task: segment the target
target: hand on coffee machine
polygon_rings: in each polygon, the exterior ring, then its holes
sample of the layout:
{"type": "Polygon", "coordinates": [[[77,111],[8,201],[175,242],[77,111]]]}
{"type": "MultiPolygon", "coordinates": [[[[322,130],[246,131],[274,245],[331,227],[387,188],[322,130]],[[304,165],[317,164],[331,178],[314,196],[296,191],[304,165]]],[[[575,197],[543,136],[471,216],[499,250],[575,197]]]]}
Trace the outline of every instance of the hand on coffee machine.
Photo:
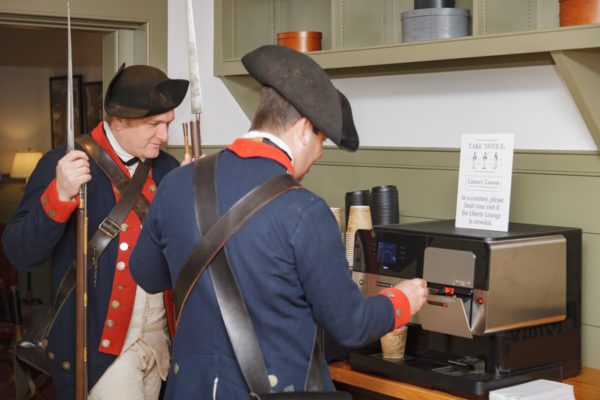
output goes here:
{"type": "Polygon", "coordinates": [[[395,288],[403,292],[409,300],[411,316],[418,312],[425,302],[428,294],[427,282],[425,280],[418,278],[408,280],[404,280],[396,285],[395,284],[395,288]]]}

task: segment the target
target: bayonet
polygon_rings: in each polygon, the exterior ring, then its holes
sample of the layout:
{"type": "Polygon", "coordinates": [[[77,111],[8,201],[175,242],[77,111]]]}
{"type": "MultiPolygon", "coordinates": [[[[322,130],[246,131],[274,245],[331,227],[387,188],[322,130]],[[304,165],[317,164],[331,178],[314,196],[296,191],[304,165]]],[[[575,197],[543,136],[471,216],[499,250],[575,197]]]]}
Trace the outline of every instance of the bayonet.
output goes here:
{"type": "MultiPolygon", "coordinates": [[[[87,399],[88,386],[87,381],[87,283],[87,229],[88,225],[87,208],[87,184],[85,183],[80,186],[77,214],[76,253],[76,320],[76,356],[75,361],[76,373],[75,392],[77,400],[83,400],[87,399]]],[[[67,135],[67,152],[74,150],[74,126],[72,68],[71,35],[70,12],[70,5],[67,1],[68,54],[68,87],[67,106],[68,110],[67,135]]]]}
{"type": "Polygon", "coordinates": [[[68,36],[68,63],[67,82],[68,86],[67,91],[67,147],[66,151],[68,152],[74,150],[74,136],[73,93],[73,83],[71,41],[70,12],[70,5],[71,4],[67,3],[67,14],[68,36]]]}

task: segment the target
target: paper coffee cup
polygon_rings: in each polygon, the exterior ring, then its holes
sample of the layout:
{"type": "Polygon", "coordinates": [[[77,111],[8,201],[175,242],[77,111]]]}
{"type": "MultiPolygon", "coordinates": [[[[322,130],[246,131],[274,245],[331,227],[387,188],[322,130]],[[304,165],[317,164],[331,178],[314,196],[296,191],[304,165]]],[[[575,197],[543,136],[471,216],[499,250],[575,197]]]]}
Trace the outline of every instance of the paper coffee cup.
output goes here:
{"type": "Polygon", "coordinates": [[[346,255],[349,267],[353,267],[355,232],[360,229],[371,229],[372,227],[370,207],[361,205],[362,206],[351,206],[349,215],[345,240],[346,255]]]}
{"type": "Polygon", "coordinates": [[[404,358],[406,341],[407,333],[407,325],[388,333],[380,339],[382,350],[383,358],[388,359],[400,359],[404,358]]]}
{"type": "Polygon", "coordinates": [[[341,233],[342,231],[342,224],[341,209],[338,207],[330,207],[331,210],[335,217],[337,223],[340,230],[341,233]]]}

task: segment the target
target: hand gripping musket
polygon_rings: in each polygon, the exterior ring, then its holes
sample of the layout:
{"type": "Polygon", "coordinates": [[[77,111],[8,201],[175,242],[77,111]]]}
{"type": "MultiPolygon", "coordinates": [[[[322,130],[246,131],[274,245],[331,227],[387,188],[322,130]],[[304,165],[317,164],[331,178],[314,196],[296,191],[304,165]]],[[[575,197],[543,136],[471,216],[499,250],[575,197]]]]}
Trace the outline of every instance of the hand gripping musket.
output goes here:
{"type": "Polygon", "coordinates": [[[189,123],[189,133],[191,137],[192,147],[192,152],[191,157],[193,162],[202,156],[201,146],[200,123],[200,115],[202,111],[202,102],[201,95],[200,78],[196,44],[193,10],[192,7],[192,0],[187,0],[188,30],[188,55],[190,79],[191,113],[196,115],[196,119],[183,124],[185,152],[189,155],[188,130],[189,123]]]}
{"type": "MultiPolygon", "coordinates": [[[[87,183],[81,185],[79,193],[79,204],[77,210],[76,266],[76,358],[75,362],[76,370],[76,400],[87,400],[87,380],[87,235],[88,220],[87,213],[87,183]]],[[[67,3],[68,41],[68,113],[67,152],[74,150],[74,127],[72,65],[71,42],[70,11],[69,3],[67,3]]]]}

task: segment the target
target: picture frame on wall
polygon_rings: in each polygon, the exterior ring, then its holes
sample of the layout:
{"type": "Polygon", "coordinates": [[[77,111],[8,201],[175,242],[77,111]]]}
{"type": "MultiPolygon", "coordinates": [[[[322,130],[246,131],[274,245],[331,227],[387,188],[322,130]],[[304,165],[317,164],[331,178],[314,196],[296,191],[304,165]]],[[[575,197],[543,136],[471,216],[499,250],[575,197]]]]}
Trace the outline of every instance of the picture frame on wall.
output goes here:
{"type": "MultiPolygon", "coordinates": [[[[51,121],[52,149],[66,143],[67,135],[67,124],[68,112],[67,107],[68,79],[65,75],[61,77],[50,77],[50,101],[51,121]]],[[[73,75],[73,102],[74,124],[74,136],[76,137],[83,132],[82,105],[82,75],[73,75]]]]}
{"type": "Polygon", "coordinates": [[[96,81],[94,82],[86,82],[84,85],[84,98],[85,110],[84,129],[85,133],[91,132],[103,119],[102,92],[102,81],[96,81]]]}

